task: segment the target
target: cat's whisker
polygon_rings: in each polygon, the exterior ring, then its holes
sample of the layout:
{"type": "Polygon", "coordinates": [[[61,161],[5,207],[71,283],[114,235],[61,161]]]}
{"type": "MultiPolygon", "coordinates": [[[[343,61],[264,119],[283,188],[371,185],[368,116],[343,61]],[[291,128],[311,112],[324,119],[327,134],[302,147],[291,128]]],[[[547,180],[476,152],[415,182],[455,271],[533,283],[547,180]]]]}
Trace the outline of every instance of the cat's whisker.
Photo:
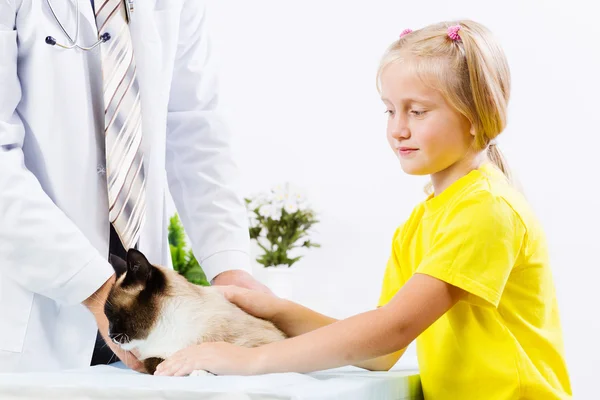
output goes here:
{"type": "Polygon", "coordinates": [[[109,307],[114,308],[114,306],[111,302],[109,298],[107,296],[106,303],[107,305],[108,303],[109,307]]]}
{"type": "Polygon", "coordinates": [[[90,300],[91,300],[97,304],[99,308],[103,308],[104,306],[104,305],[100,299],[98,299],[99,294],[94,293],[91,297],[90,295],[90,300]]]}

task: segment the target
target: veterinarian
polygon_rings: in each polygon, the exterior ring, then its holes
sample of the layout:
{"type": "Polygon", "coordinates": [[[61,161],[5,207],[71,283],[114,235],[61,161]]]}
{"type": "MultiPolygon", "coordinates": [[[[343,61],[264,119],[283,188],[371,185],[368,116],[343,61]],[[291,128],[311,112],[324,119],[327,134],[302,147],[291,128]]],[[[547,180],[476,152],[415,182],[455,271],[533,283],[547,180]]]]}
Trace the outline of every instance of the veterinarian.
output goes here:
{"type": "Polygon", "coordinates": [[[197,0],[94,0],[4,0],[0,2],[0,372],[32,371],[77,368],[117,360],[109,350],[103,354],[99,349],[111,350],[130,367],[140,371],[141,363],[131,354],[117,349],[108,339],[104,346],[107,325],[102,306],[114,279],[108,253],[124,255],[126,248],[138,248],[153,263],[171,266],[167,229],[170,216],[166,212],[166,197],[169,189],[197,256],[207,276],[215,284],[231,284],[268,291],[251,276],[248,252],[249,242],[245,208],[236,188],[239,176],[230,151],[230,134],[217,111],[218,95],[216,70],[207,33],[205,2],[197,0]]]}

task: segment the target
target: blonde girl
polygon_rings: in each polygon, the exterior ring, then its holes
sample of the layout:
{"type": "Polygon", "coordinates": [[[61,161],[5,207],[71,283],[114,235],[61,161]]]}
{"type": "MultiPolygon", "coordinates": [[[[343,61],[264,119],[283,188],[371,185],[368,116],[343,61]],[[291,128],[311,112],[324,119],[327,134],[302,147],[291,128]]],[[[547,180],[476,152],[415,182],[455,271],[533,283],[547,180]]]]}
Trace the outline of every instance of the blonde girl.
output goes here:
{"type": "Polygon", "coordinates": [[[338,321],[284,299],[235,287],[222,288],[227,298],[249,312],[275,322],[291,338],[254,349],[240,348],[224,343],[204,343],[183,350],[164,361],[157,370],[159,375],[183,375],[195,370],[206,370],[216,374],[254,374],[284,372],[309,372],[352,364],[371,370],[386,370],[393,366],[409,344],[416,339],[421,380],[425,399],[570,399],[571,388],[564,357],[562,333],[544,232],[524,197],[511,184],[509,171],[494,141],[506,126],[511,77],[504,53],[488,29],[472,20],[438,23],[415,31],[405,30],[385,52],[377,76],[382,100],[387,111],[387,140],[406,174],[431,176],[431,192],[395,231],[377,309],[338,321]]]}

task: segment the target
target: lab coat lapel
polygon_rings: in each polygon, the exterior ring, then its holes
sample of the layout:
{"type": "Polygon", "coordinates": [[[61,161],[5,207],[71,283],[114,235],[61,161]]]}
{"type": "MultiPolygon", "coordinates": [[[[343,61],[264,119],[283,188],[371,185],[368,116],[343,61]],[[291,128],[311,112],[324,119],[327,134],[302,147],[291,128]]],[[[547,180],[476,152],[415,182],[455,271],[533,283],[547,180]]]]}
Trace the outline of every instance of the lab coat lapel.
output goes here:
{"type": "MultiPolygon", "coordinates": [[[[94,36],[97,37],[98,33],[95,16],[95,11],[92,7],[90,0],[76,0],[79,1],[80,12],[82,17],[81,19],[82,27],[85,31],[90,30],[94,32],[94,36]]],[[[95,6],[96,8],[100,7],[104,0],[94,0],[95,6]]],[[[65,1],[61,1],[61,3],[70,3],[65,1]]]]}

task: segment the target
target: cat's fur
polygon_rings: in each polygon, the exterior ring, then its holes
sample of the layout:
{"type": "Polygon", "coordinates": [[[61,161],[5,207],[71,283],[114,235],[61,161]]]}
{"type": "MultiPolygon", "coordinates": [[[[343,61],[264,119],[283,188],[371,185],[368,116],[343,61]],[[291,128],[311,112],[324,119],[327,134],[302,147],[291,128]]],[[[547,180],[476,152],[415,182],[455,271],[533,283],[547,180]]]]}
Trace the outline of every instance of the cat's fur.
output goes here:
{"type": "Polygon", "coordinates": [[[105,313],[109,322],[109,337],[124,350],[137,349],[148,373],[153,374],[157,365],[164,359],[186,347],[204,342],[223,341],[246,347],[254,347],[284,339],[285,335],[270,322],[251,316],[230,302],[215,288],[195,285],[189,282],[177,272],[160,266],[152,265],[141,252],[133,249],[128,251],[126,261],[116,257],[111,257],[111,262],[116,272],[116,282],[110,292],[105,307],[105,313]]]}

